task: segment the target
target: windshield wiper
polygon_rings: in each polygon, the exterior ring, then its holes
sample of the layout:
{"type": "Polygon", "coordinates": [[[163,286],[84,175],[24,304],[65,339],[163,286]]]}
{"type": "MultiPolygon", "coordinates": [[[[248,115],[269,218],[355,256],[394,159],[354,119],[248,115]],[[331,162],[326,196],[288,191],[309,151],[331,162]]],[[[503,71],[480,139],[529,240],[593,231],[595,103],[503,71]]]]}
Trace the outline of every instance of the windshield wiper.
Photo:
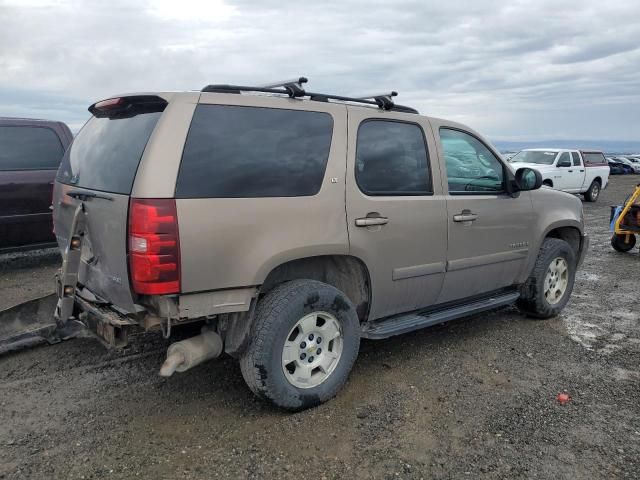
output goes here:
{"type": "Polygon", "coordinates": [[[67,196],[81,200],[85,200],[89,198],[98,198],[113,201],[113,197],[108,196],[91,192],[87,192],[76,190],[72,190],[65,193],[67,196]]]}

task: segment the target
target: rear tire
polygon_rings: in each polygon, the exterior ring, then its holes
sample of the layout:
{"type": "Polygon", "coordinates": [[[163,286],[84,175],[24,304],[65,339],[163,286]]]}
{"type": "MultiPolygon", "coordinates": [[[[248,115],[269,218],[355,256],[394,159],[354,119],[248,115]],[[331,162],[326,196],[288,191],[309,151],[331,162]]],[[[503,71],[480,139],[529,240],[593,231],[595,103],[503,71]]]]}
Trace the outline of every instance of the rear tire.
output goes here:
{"type": "Polygon", "coordinates": [[[584,197],[586,201],[591,202],[595,202],[599,196],[601,188],[601,187],[600,183],[596,180],[594,180],[587,191],[584,193],[584,197]]]}
{"type": "Polygon", "coordinates": [[[545,319],[558,315],[564,308],[568,302],[574,285],[576,268],[576,258],[574,252],[568,243],[563,240],[554,238],[546,238],[543,243],[538,255],[535,265],[528,279],[522,288],[521,295],[516,304],[522,312],[534,318],[545,319]]]}
{"type": "Polygon", "coordinates": [[[266,294],[258,303],[249,346],[240,361],[241,371],[248,386],[256,395],[284,409],[295,411],[315,406],[335,396],[345,383],[358,355],[360,340],[360,324],[353,304],[343,293],[332,286],[313,280],[296,280],[281,284],[266,294]]]}
{"type": "Polygon", "coordinates": [[[611,239],[611,244],[614,249],[619,252],[623,253],[628,252],[634,248],[636,243],[636,238],[634,234],[629,235],[629,242],[625,242],[626,235],[620,235],[614,234],[611,239]]]}

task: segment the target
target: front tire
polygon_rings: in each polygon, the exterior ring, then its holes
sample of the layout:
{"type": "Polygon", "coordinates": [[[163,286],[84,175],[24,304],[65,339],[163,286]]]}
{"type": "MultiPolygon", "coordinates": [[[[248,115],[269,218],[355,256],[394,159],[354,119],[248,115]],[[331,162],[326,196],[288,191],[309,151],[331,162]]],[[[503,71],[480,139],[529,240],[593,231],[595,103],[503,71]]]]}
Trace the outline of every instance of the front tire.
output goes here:
{"type": "Polygon", "coordinates": [[[360,339],[360,325],[354,306],[344,294],[332,286],[313,280],[296,280],[281,284],[266,294],[258,303],[249,347],[240,360],[241,371],[248,386],[257,395],[284,409],[295,411],[315,406],[335,396],[345,383],[358,355],[360,339]]]}
{"type": "Polygon", "coordinates": [[[558,315],[564,308],[568,302],[574,285],[576,268],[576,258],[574,252],[568,243],[563,240],[554,238],[546,238],[543,243],[530,276],[522,288],[521,295],[517,303],[518,308],[528,315],[536,318],[545,319],[558,315]]]}
{"type": "Polygon", "coordinates": [[[584,193],[584,197],[586,201],[591,202],[595,202],[599,196],[601,189],[600,183],[596,180],[594,180],[587,191],[584,193]]]}

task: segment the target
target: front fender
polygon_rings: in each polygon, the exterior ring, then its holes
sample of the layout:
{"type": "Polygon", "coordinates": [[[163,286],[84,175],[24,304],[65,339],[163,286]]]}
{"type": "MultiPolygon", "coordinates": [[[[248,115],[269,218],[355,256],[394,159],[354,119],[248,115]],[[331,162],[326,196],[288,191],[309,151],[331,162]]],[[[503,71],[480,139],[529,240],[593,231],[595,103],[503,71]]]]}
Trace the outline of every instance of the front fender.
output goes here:
{"type": "Polygon", "coordinates": [[[539,251],[545,239],[555,230],[562,228],[574,228],[580,236],[580,245],[578,255],[579,259],[583,257],[586,244],[584,233],[584,224],[582,220],[582,203],[578,198],[570,194],[550,189],[540,189],[531,192],[535,220],[532,227],[536,233],[533,237],[526,269],[522,273],[521,283],[525,282],[533,268],[539,251]]]}

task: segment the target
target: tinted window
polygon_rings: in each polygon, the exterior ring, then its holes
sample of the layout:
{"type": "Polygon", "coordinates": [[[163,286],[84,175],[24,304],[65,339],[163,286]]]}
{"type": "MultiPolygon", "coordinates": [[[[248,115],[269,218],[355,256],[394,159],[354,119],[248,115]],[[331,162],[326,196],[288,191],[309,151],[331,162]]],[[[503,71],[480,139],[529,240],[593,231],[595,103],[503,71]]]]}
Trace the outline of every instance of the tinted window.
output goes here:
{"type": "Polygon", "coordinates": [[[368,195],[424,195],[432,192],[430,175],[424,136],[421,128],[415,124],[378,120],[370,120],[362,123],[358,129],[356,160],[356,180],[361,190],[368,195]]]}
{"type": "Polygon", "coordinates": [[[151,112],[124,118],[92,117],[78,134],[62,160],[57,176],[57,181],[90,189],[123,194],[130,194],[140,159],[152,132],[162,112],[151,112]]]}
{"type": "Polygon", "coordinates": [[[504,167],[492,152],[481,142],[471,135],[457,130],[440,128],[440,137],[443,149],[447,174],[449,190],[450,194],[499,192],[503,190],[504,167]]]}
{"type": "Polygon", "coordinates": [[[187,138],[180,167],[176,190],[177,198],[285,197],[314,195],[320,190],[330,149],[333,121],[328,113],[249,107],[213,105],[199,105],[196,109],[187,138]]]}
{"type": "Polygon", "coordinates": [[[603,154],[601,153],[583,153],[583,158],[586,165],[593,164],[606,164],[606,162],[603,154]]]}
{"type": "Polygon", "coordinates": [[[571,152],[571,154],[573,161],[573,165],[576,166],[581,166],[580,158],[578,153],[576,152],[571,152]]]}
{"type": "Polygon", "coordinates": [[[57,169],[63,154],[63,147],[56,133],[49,128],[41,127],[0,126],[0,170],[24,170],[47,169],[57,169]]]}
{"type": "Polygon", "coordinates": [[[571,166],[572,163],[571,160],[570,154],[567,152],[563,152],[559,157],[557,162],[556,165],[558,166],[562,165],[567,166],[571,166]]]}

